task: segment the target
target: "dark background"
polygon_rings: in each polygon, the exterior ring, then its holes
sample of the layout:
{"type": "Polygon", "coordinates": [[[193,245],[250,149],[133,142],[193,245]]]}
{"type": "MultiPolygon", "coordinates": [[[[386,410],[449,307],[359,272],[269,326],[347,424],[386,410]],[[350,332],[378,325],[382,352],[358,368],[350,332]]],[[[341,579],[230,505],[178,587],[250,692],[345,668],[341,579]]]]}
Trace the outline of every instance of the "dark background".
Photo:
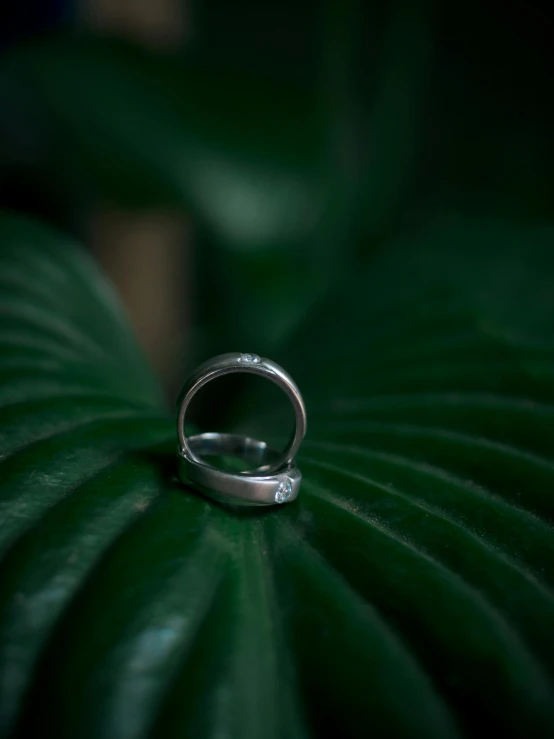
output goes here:
{"type": "MultiPolygon", "coordinates": [[[[256,110],[256,95],[249,92],[250,80],[279,108],[279,95],[315,99],[319,129],[312,134],[325,142],[313,157],[329,172],[335,189],[315,228],[284,244],[278,228],[274,239],[244,249],[196,219],[185,203],[158,206],[155,195],[127,203],[125,181],[113,190],[97,187],[84,191],[81,181],[55,182],[57,177],[29,176],[49,154],[50,140],[33,108],[22,106],[13,81],[2,89],[3,164],[0,170],[0,206],[40,217],[80,238],[93,251],[122,295],[145,348],[172,396],[182,379],[183,368],[209,353],[241,345],[246,350],[271,351],[287,340],[318,301],[332,290],[334,282],[348,280],[400,228],[435,210],[551,221],[553,216],[552,51],[550,15],[539,4],[303,2],[197,2],[140,0],[70,3],[57,0],[11,6],[2,10],[1,45],[4,67],[17,46],[59,33],[78,38],[96,34],[126,38],[154,57],[180,57],[186,65],[200,58],[223,93],[221,101],[212,100],[208,119],[224,131],[230,107],[237,100],[233,126],[256,110]],[[224,96],[228,78],[251,99],[245,109],[235,93],[224,96]]],[[[293,154],[277,146],[271,157],[276,171],[288,156],[300,168],[313,139],[308,126],[293,154]]],[[[119,99],[111,120],[126,116],[126,99],[119,99]]],[[[232,184],[222,197],[232,203],[236,193],[232,184]]],[[[301,126],[284,110],[293,131],[301,126]]],[[[82,88],[93,82],[82,69],[82,88]]],[[[145,92],[144,108],[152,104],[145,92]]]]}

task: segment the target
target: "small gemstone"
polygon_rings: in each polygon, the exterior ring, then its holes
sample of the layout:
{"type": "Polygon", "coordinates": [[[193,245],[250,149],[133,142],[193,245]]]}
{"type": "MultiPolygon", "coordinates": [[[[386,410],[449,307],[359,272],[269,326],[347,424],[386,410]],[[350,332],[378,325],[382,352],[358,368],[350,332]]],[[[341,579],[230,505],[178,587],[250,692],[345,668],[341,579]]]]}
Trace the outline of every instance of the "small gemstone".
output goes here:
{"type": "Polygon", "coordinates": [[[260,362],[261,361],[259,356],[254,354],[241,354],[241,356],[239,360],[240,361],[244,363],[256,364],[260,362]]]}
{"type": "Polygon", "coordinates": [[[280,483],[275,494],[275,502],[280,504],[288,501],[292,494],[292,486],[290,481],[287,480],[280,483]]]}

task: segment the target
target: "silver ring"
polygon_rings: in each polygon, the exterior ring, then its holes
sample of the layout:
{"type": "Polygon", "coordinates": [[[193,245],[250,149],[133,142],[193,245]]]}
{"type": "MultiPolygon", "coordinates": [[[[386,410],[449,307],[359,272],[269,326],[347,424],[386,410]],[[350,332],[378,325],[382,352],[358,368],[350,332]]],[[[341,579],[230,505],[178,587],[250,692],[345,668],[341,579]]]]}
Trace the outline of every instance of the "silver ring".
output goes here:
{"type": "Polygon", "coordinates": [[[208,496],[219,501],[245,505],[274,505],[292,501],[298,496],[302,475],[294,463],[280,467],[276,472],[270,473],[281,453],[268,447],[265,442],[241,435],[222,433],[204,433],[188,437],[188,448],[194,451],[195,458],[178,450],[178,474],[182,482],[192,485],[208,496]],[[202,461],[197,461],[197,457],[211,455],[234,455],[250,465],[255,465],[256,469],[243,472],[228,472],[213,467],[202,461]]]}
{"type": "Polygon", "coordinates": [[[217,356],[199,366],[187,380],[178,398],[179,410],[177,424],[177,429],[181,454],[202,465],[202,461],[192,450],[185,435],[184,425],[187,409],[194,395],[205,385],[212,380],[231,373],[244,372],[265,377],[279,386],[289,397],[295,413],[295,427],[288,443],[281,455],[276,458],[274,463],[268,471],[276,471],[282,466],[291,464],[306,432],[306,410],[299,389],[286,371],[271,360],[253,354],[230,353],[217,356]]]}

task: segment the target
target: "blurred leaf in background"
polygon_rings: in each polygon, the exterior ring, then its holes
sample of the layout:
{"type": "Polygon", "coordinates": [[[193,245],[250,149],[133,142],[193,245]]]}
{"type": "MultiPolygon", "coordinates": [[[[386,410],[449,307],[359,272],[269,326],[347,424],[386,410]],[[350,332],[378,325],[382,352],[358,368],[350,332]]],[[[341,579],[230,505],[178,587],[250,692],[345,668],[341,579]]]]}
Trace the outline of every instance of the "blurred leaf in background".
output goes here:
{"type": "MultiPolygon", "coordinates": [[[[46,188],[82,203],[99,197],[122,206],[175,207],[195,214],[201,258],[211,264],[200,272],[202,287],[223,298],[216,306],[204,307],[199,317],[209,329],[269,348],[285,338],[302,314],[351,268],[360,231],[372,240],[392,219],[410,178],[432,46],[433,2],[422,4],[415,14],[411,3],[397,2],[394,6],[369,10],[355,0],[343,4],[331,0],[322,7],[308,5],[301,13],[305,30],[289,59],[288,35],[263,54],[240,52],[242,35],[225,34],[215,8],[198,14],[198,32],[180,58],[149,53],[123,42],[77,35],[38,42],[16,50],[6,58],[0,78],[0,96],[9,103],[9,114],[3,115],[4,142],[3,159],[15,169],[24,165],[46,188]],[[368,47],[374,71],[368,78],[368,47]],[[222,303],[234,309],[219,311],[222,303]],[[415,22],[418,33],[409,33],[415,22]]],[[[268,24],[292,11],[268,4],[262,11],[268,24]]],[[[235,18],[252,16],[247,6],[235,18]]]]}
{"type": "Polygon", "coordinates": [[[492,10],[472,4],[461,17],[458,9],[431,0],[416,4],[401,0],[371,4],[330,0],[323,5],[242,2],[232,8],[217,2],[193,5],[189,10],[191,28],[182,52],[145,51],[126,42],[76,34],[33,42],[6,55],[0,73],[4,167],[40,181],[48,198],[76,206],[101,201],[125,207],[171,207],[193,214],[198,252],[197,286],[199,298],[196,314],[202,355],[222,348],[222,336],[268,351],[286,339],[298,321],[340,279],[346,279],[356,268],[357,256],[370,254],[415,213],[452,203],[468,212],[518,213],[521,217],[552,217],[552,111],[546,91],[552,53],[539,14],[506,10],[501,19],[492,10]]]}
{"type": "Polygon", "coordinates": [[[320,167],[317,113],[312,100],[290,86],[269,85],[253,71],[240,73],[227,65],[219,66],[211,59],[181,61],[159,58],[121,42],[77,38],[50,40],[16,53],[6,74],[21,97],[32,90],[33,105],[42,104],[40,120],[55,134],[46,147],[47,161],[40,161],[40,175],[53,185],[91,197],[96,193],[125,206],[158,205],[187,208],[198,217],[198,229],[206,228],[213,238],[240,252],[278,247],[297,250],[298,270],[287,270],[294,287],[290,294],[302,296],[300,277],[304,278],[306,291],[310,288],[309,275],[302,263],[307,257],[306,249],[329,194],[320,167]]]}

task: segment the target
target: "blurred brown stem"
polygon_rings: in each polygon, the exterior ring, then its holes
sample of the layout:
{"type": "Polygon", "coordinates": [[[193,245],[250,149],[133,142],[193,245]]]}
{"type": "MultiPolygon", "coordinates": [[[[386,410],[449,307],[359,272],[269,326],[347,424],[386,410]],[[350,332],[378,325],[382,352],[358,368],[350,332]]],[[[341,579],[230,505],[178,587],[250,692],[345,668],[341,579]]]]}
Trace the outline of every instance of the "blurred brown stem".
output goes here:
{"type": "MultiPolygon", "coordinates": [[[[189,253],[187,224],[183,218],[173,214],[155,212],[133,213],[99,208],[90,216],[90,246],[119,292],[127,308],[141,343],[169,391],[173,392],[178,381],[175,375],[179,364],[174,360],[188,349],[184,343],[188,334],[190,295],[189,285],[187,281],[189,253]]],[[[183,40],[185,3],[181,0],[89,0],[83,11],[85,23],[92,28],[130,38],[149,46],[175,45],[183,40]]]]}

